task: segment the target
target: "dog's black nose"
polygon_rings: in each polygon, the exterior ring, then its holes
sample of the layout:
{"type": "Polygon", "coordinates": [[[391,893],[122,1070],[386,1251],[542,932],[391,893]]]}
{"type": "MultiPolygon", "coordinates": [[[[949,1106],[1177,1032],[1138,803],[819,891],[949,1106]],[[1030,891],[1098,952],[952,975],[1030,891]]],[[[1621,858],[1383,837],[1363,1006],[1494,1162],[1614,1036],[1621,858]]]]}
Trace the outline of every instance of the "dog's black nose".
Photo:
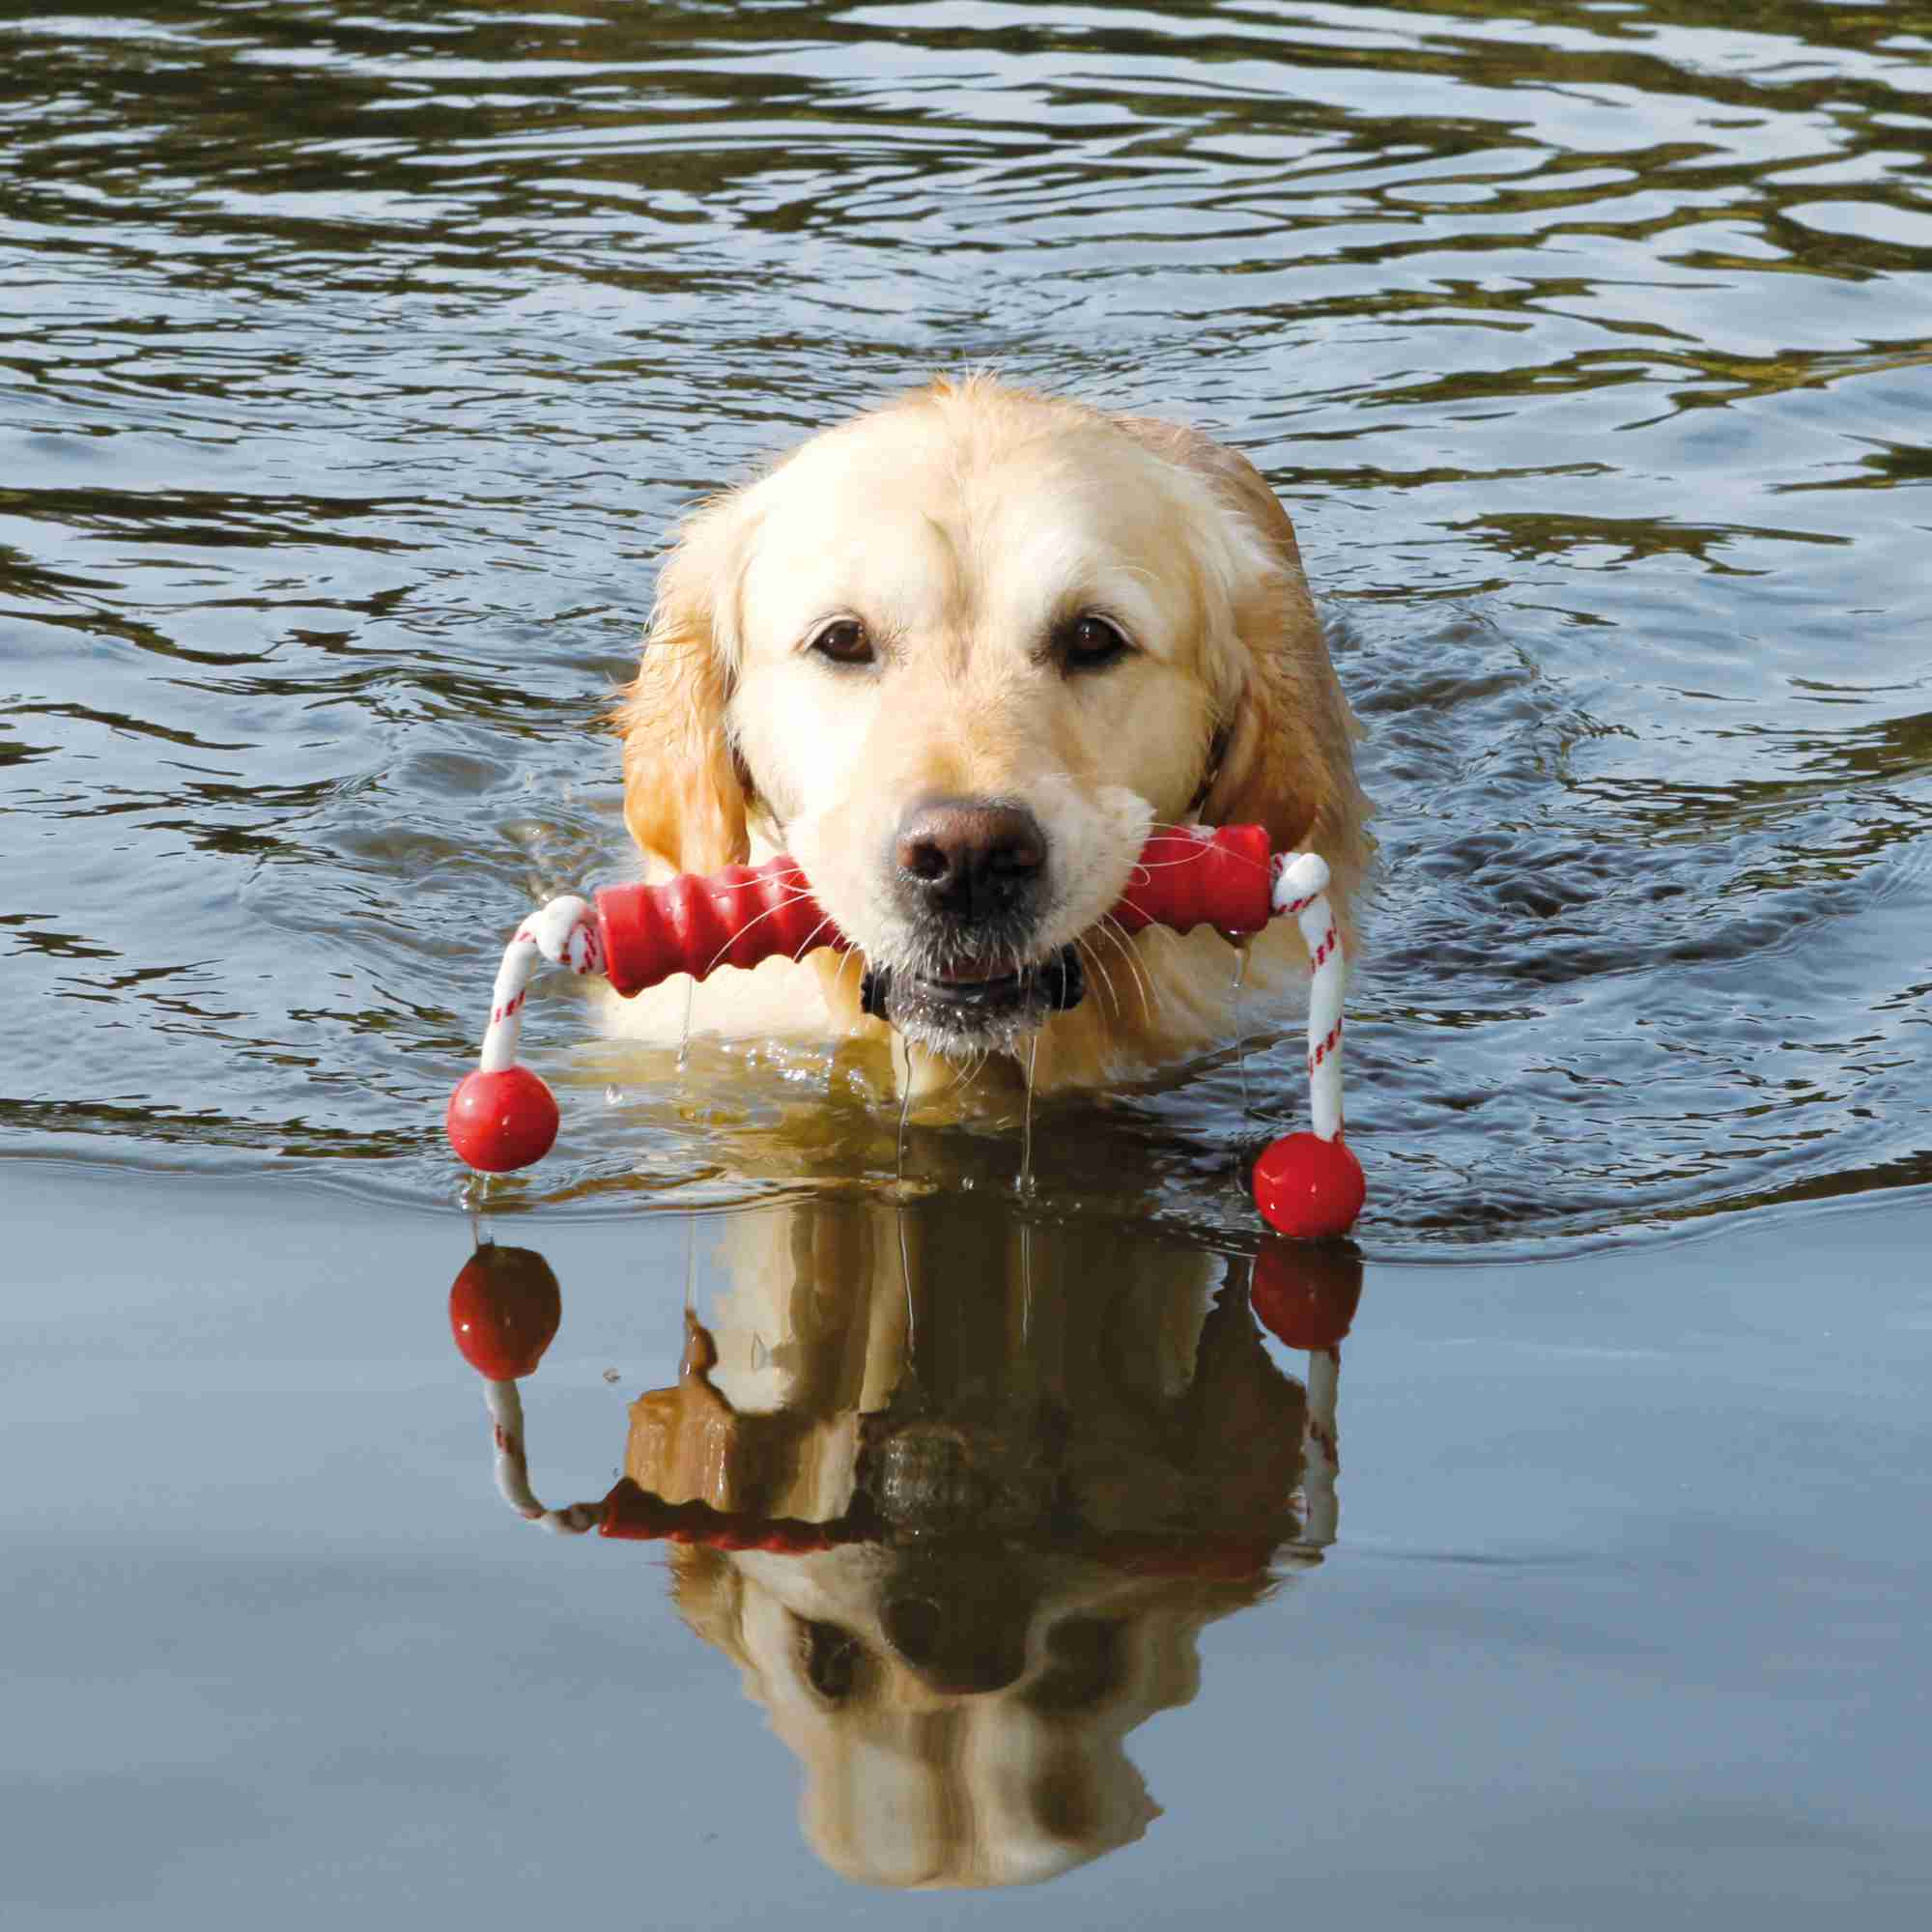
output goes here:
{"type": "Polygon", "coordinates": [[[916,801],[901,819],[895,842],[895,860],[909,891],[924,909],[965,919],[994,917],[1022,908],[1043,870],[1046,859],[1046,836],[1034,814],[1023,807],[993,800],[947,797],[916,801]]]}

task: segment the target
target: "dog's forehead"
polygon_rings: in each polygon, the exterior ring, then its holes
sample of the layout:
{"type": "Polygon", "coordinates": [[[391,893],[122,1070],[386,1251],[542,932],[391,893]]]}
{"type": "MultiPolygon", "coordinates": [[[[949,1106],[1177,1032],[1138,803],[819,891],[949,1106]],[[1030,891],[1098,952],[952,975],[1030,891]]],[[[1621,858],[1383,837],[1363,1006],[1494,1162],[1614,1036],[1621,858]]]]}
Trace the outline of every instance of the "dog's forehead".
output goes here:
{"type": "Polygon", "coordinates": [[[747,571],[747,597],[754,621],[761,612],[787,623],[855,607],[864,611],[882,603],[914,619],[921,604],[958,595],[960,571],[954,536],[957,491],[942,447],[888,419],[819,437],[758,486],[758,527],[747,571]]]}
{"type": "Polygon", "coordinates": [[[882,413],[815,440],[759,486],[758,532],[746,574],[747,603],[753,630],[779,630],[844,610],[900,630],[989,624],[996,633],[1024,634],[1063,608],[1091,602],[1152,634],[1184,628],[1196,598],[1186,513],[1167,466],[1105,425],[1001,437],[966,434],[935,413],[911,410],[882,413]]]}
{"type": "Polygon", "coordinates": [[[977,477],[972,505],[976,610],[1000,634],[1023,635],[1044,617],[1065,618],[1090,608],[1126,625],[1145,646],[1178,642],[1199,624],[1202,582],[1198,565],[1197,529],[1166,467],[1121,438],[1015,453],[977,477]]]}

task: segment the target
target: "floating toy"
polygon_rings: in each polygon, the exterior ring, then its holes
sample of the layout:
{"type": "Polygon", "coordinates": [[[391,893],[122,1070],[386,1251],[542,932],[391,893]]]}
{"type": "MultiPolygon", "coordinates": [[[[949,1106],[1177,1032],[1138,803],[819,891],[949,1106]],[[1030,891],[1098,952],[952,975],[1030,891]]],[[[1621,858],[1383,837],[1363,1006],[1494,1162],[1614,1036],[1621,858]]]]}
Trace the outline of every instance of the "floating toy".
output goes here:
{"type": "MultiPolygon", "coordinates": [[[[680,973],[699,979],[724,966],[747,969],[776,955],[799,960],[815,949],[851,950],[851,943],[818,906],[798,865],[782,856],[756,867],[730,867],[713,875],[603,889],[592,904],[569,895],[553,899],[523,922],[502,956],[478,1066],[454,1091],[444,1122],[450,1145],[469,1167],[488,1174],[515,1171],[543,1157],[558,1132],[558,1108],[542,1079],[515,1060],[528,982],[544,961],[605,977],[626,998],[680,973]]],[[[1361,1167],[1343,1138],[1341,1069],[1345,955],[1327,899],[1328,867],[1317,854],[1274,854],[1259,825],[1158,833],[1149,839],[1111,919],[1127,934],[1156,923],[1182,933],[1207,923],[1238,944],[1283,915],[1297,919],[1314,972],[1307,1023],[1312,1129],[1272,1142],[1254,1166],[1253,1190],[1263,1217],[1284,1235],[1311,1239],[1346,1234],[1361,1210],[1365,1190],[1361,1167]]],[[[1050,996],[1058,1007],[1076,1005],[1083,991],[1077,968],[1055,962],[1050,996]]],[[[886,1015],[884,992],[868,974],[867,1010],[886,1015]]]]}

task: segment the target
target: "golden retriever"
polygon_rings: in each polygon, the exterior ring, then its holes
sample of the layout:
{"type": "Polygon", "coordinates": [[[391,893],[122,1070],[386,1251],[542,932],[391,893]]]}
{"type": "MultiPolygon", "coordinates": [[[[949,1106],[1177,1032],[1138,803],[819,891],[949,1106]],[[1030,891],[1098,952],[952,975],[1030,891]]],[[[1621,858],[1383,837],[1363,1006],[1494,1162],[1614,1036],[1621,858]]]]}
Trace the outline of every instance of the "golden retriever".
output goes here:
{"type": "MultiPolygon", "coordinates": [[[[1276,849],[1316,849],[1328,861],[1345,933],[1371,847],[1352,760],[1353,722],[1330,664],[1288,516],[1248,461],[1191,430],[972,379],[940,382],[814,438],[765,475],[698,510],[665,565],[639,672],[619,704],[628,830],[655,868],[699,872],[789,851],[824,910],[858,950],[717,976],[698,990],[696,1023],[705,1030],[902,1034],[914,1092],[956,1081],[958,1065],[1030,1058],[1038,1089],[1094,1085],[1186,1055],[1228,1031],[1233,955],[1215,933],[1118,935],[1105,924],[1151,828],[1186,821],[1264,824],[1276,849]]],[[[1250,984],[1306,962],[1292,921],[1258,941],[1250,984]]],[[[688,1016],[683,989],[638,1011],[624,1030],[673,1039],[688,1016]]]]}

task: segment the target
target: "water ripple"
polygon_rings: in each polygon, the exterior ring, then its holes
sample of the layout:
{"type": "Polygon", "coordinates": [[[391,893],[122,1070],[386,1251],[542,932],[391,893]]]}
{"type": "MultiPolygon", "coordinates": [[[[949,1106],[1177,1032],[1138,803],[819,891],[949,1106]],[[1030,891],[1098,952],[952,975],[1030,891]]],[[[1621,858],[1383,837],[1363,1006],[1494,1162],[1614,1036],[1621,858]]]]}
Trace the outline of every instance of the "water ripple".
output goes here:
{"type": "MultiPolygon", "coordinates": [[[[684,505],[806,431],[935,367],[993,358],[1018,379],[1203,422],[1253,453],[1294,511],[1367,742],[1385,860],[1358,997],[1350,1116],[1377,1170],[1371,1235],[1386,1247],[1610,1238],[1760,1204],[1932,1179],[1924,1109],[1931,598],[1924,570],[1932,204],[1926,52],[1884,10],[1762,10],[1747,29],[1718,3],[1470,8],[869,6],[402,6],[357,16],[296,0],[151,4],[0,21],[0,261],[10,292],[0,334],[0,791],[8,866],[0,1113],[13,1151],[242,1170],[288,1162],[417,1200],[447,1197],[439,1098],[471,1043],[494,944],[529,895],[621,868],[613,758],[595,720],[633,648],[662,536],[684,505]]],[[[537,1050],[585,1095],[615,1083],[620,1105],[573,1107],[567,1153],[510,1193],[606,1208],[853,1182],[895,1157],[873,1072],[833,1054],[698,1052],[684,1073],[592,1047],[567,994],[537,1015],[537,1050]]],[[[1237,1246],[1249,1238],[1236,1161],[1260,1137],[1233,1049],[1142,1093],[1055,1113],[1040,1149],[1055,1212],[1156,1214],[1237,1246]]],[[[1014,1151],[1000,1123],[919,1142],[928,1180],[1004,1186],[1014,1151]]],[[[1255,1092],[1294,1092],[1293,1024],[1256,1012],[1247,1054],[1255,1092]]]]}

